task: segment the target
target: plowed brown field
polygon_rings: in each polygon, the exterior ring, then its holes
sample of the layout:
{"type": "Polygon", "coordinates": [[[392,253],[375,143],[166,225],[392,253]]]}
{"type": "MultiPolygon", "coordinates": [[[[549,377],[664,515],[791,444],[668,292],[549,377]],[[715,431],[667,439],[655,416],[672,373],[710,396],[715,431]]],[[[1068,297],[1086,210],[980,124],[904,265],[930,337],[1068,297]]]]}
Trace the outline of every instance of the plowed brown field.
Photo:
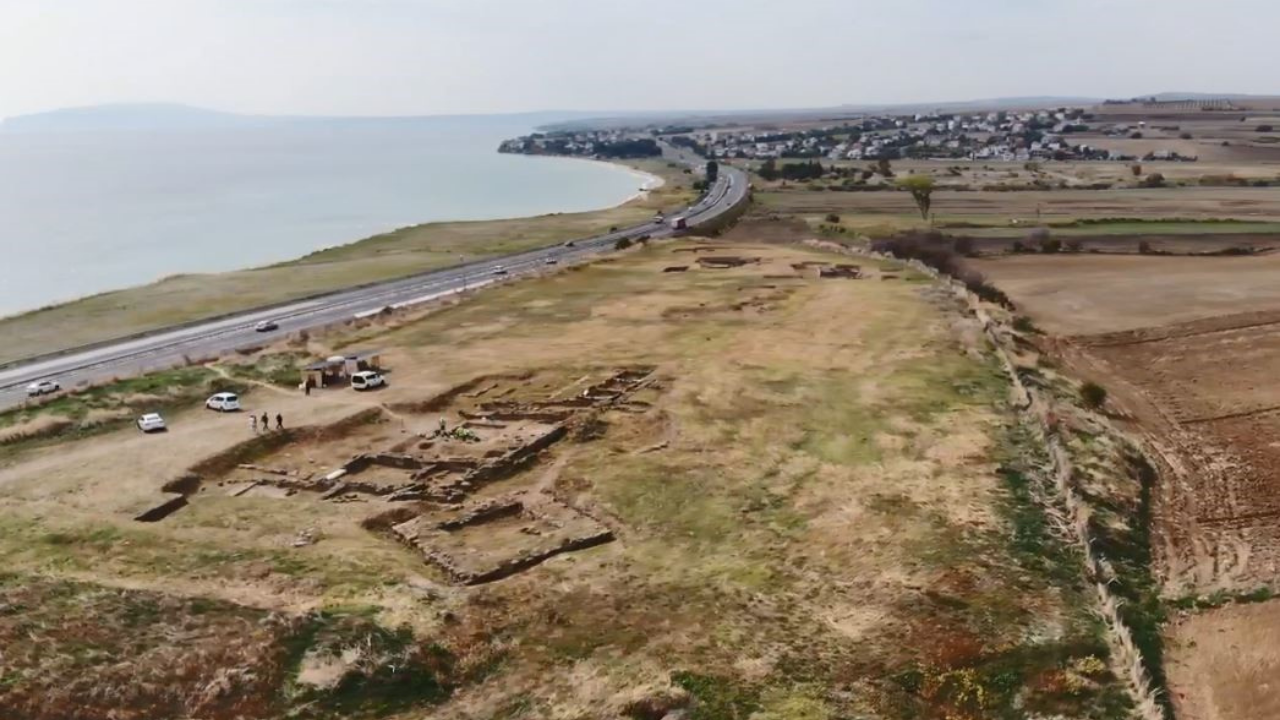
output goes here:
{"type": "MultiPolygon", "coordinates": [[[[1111,411],[1132,421],[1131,429],[1142,437],[1161,474],[1156,499],[1154,550],[1167,596],[1230,594],[1280,586],[1280,382],[1280,258],[1269,256],[1238,258],[1096,257],[1025,256],[977,263],[1049,336],[1048,344],[1083,378],[1095,380],[1109,390],[1111,411]]],[[[1263,639],[1280,631],[1280,604],[1274,602],[1258,607],[1235,605],[1177,619],[1168,629],[1170,689],[1181,720],[1242,720],[1274,716],[1280,701],[1280,686],[1240,681],[1258,675],[1259,652],[1271,658],[1273,650],[1263,639]]]]}

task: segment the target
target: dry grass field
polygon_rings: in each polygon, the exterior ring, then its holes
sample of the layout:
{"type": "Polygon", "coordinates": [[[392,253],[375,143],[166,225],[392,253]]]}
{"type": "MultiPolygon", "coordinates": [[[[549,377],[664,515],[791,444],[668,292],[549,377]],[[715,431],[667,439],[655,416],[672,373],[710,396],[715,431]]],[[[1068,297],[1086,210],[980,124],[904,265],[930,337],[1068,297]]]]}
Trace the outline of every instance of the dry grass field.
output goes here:
{"type": "Polygon", "coordinates": [[[504,254],[601,233],[612,227],[634,224],[650,219],[655,210],[680,206],[693,198],[689,177],[659,161],[635,161],[632,166],[663,178],[667,183],[622,206],[601,211],[492,221],[436,223],[410,227],[314,253],[300,259],[267,267],[207,275],[177,275],[143,286],[110,292],[0,320],[0,333],[6,340],[0,351],[0,363],[197,319],[242,310],[366,283],[402,277],[463,261],[504,254]]]}
{"type": "Polygon", "coordinates": [[[0,647],[0,715],[28,718],[421,718],[814,718],[1126,718],[1131,701],[1114,675],[1079,553],[1050,530],[1035,488],[1044,457],[1007,404],[1008,382],[981,342],[981,330],[950,293],[911,273],[863,262],[864,279],[820,278],[821,268],[849,259],[792,245],[760,244],[749,227],[716,245],[660,244],[490,291],[431,313],[312,338],[309,352],[323,355],[339,347],[384,347],[391,387],[369,395],[336,388],[309,396],[256,383],[244,399],[250,411],[283,412],[287,430],[254,437],[244,416],[175,409],[168,434],[146,436],[124,429],[60,442],[14,440],[0,468],[0,647]],[[188,504],[151,523],[131,519],[175,492],[188,504]],[[743,260],[718,270],[698,262],[710,256],[743,260]],[[461,434],[435,435],[441,417],[461,434]]]}
{"type": "Polygon", "coordinates": [[[1061,256],[1022,256],[978,261],[974,264],[1011,296],[1025,314],[1050,335],[1046,344],[1080,376],[1099,382],[1111,392],[1111,409],[1142,437],[1161,474],[1155,493],[1156,542],[1154,559],[1167,597],[1190,599],[1168,630],[1170,660],[1168,671],[1173,699],[1183,720],[1239,720],[1273,716],[1280,705],[1280,687],[1269,681],[1276,657],[1268,638],[1280,628],[1276,602],[1253,605],[1232,604],[1232,600],[1268,601],[1280,582],[1280,397],[1273,379],[1280,360],[1280,297],[1275,280],[1280,261],[1268,254],[1237,258],[1061,256]]]}

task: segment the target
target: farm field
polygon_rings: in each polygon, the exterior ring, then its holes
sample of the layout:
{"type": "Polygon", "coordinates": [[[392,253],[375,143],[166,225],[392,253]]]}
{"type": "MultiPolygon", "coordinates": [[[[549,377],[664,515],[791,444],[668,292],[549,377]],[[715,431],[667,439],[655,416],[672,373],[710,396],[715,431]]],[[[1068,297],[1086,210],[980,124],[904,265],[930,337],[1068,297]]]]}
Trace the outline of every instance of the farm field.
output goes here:
{"type": "MultiPolygon", "coordinates": [[[[971,263],[1013,297],[1023,311],[1054,335],[1077,336],[1139,329],[1259,310],[1280,309],[1280,284],[1275,281],[1280,265],[1280,256],[1273,254],[1245,257],[1118,256],[1086,254],[1049,256],[1034,254],[977,259],[971,263]]],[[[1204,250],[1203,238],[1186,237],[1184,245],[1166,244],[1168,250],[1204,250]]],[[[1211,250],[1234,242],[1217,240],[1211,250]]]]}
{"type": "MultiPolygon", "coordinates": [[[[285,429],[254,433],[244,417],[175,407],[168,434],[143,436],[128,428],[35,441],[13,433],[0,460],[0,577],[1,715],[41,720],[69,717],[333,718],[658,718],[675,711],[691,718],[987,718],[1025,715],[1120,720],[1131,710],[1076,549],[1051,531],[1036,492],[1045,456],[1008,403],[1008,380],[981,340],[982,327],[952,292],[909,270],[792,245],[763,244],[748,225],[718,243],[659,243],[424,311],[319,335],[208,369],[244,384],[247,411],[284,414],[285,429]],[[254,374],[284,354],[313,357],[368,347],[381,348],[391,386],[365,395],[341,387],[301,395],[279,371],[254,374]]],[[[35,422],[44,410],[29,407],[14,422],[35,422]]]]}
{"type": "MultiPolygon", "coordinates": [[[[1000,192],[958,192],[941,190],[934,192],[932,213],[943,227],[966,223],[978,226],[1008,227],[1015,222],[1023,227],[1086,219],[1131,218],[1143,220],[1194,220],[1229,219],[1280,224],[1280,193],[1271,188],[1222,188],[1184,187],[1153,190],[1068,190],[1000,192]]],[[[853,229],[891,230],[925,226],[909,194],[901,192],[819,192],[793,190],[756,193],[762,210],[803,216],[816,223],[829,213],[840,215],[845,225],[853,229]]],[[[1092,233],[1106,233],[1103,229],[1094,227],[1092,233]]]]}
{"type": "Polygon", "coordinates": [[[1155,493],[1156,565],[1167,598],[1221,597],[1210,606],[1178,611],[1168,629],[1170,689],[1182,720],[1242,720],[1273,715],[1280,704],[1280,689],[1260,679],[1275,662],[1267,638],[1280,627],[1280,605],[1271,600],[1258,605],[1231,604],[1236,596],[1266,600],[1280,583],[1280,393],[1273,379],[1280,362],[1280,298],[1275,280],[1280,262],[1273,254],[1249,257],[1213,258],[1130,256],[1015,256],[975,261],[973,265],[1009,294],[1031,320],[1049,334],[1043,344],[1078,375],[1108,388],[1113,409],[1144,442],[1161,476],[1155,493]]]}

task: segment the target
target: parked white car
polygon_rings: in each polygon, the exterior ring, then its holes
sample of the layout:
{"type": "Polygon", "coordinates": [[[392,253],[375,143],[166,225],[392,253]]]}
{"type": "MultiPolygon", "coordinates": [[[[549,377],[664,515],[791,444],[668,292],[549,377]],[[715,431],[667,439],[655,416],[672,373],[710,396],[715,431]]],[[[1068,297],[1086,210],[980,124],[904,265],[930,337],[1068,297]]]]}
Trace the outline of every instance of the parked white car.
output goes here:
{"type": "Polygon", "coordinates": [[[52,380],[42,380],[29,384],[26,388],[28,397],[36,397],[42,395],[54,393],[62,389],[60,384],[52,380]]]}
{"type": "Polygon", "coordinates": [[[260,332],[269,332],[277,330],[279,326],[277,322],[273,320],[264,320],[259,322],[255,326],[255,331],[260,332]]]}
{"type": "Polygon", "coordinates": [[[384,377],[375,371],[366,371],[355,372],[351,377],[351,385],[354,390],[368,390],[384,386],[386,382],[384,377]]]}
{"type": "Polygon", "coordinates": [[[162,431],[166,430],[166,424],[160,414],[156,413],[148,413],[139,417],[136,422],[137,426],[142,432],[146,433],[162,431]]]}
{"type": "Polygon", "coordinates": [[[241,410],[241,406],[238,397],[235,393],[225,392],[213,395],[206,400],[206,408],[212,410],[223,412],[233,412],[241,410]]]}

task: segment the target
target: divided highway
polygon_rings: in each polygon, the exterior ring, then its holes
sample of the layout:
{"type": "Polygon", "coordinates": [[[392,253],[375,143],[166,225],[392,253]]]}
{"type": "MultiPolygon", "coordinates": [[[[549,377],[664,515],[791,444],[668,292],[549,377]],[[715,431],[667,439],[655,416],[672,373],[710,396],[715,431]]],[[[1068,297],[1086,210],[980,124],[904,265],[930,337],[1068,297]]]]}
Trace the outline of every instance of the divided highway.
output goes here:
{"type": "MultiPolygon", "coordinates": [[[[26,399],[26,385],[36,380],[53,379],[66,388],[120,376],[129,376],[181,365],[185,357],[207,358],[241,348],[259,346],[283,334],[327,326],[357,317],[375,314],[387,307],[404,307],[544,270],[549,264],[567,263],[612,250],[619,239],[646,236],[657,238],[672,236],[675,232],[667,223],[655,221],[595,237],[456,266],[423,274],[274,307],[151,334],[0,369],[0,409],[11,407],[26,399]],[[268,334],[255,332],[257,322],[269,319],[278,323],[280,329],[268,334]]],[[[742,171],[723,165],[716,183],[696,204],[671,216],[684,216],[692,230],[715,220],[741,203],[749,191],[748,178],[742,171]]]]}

